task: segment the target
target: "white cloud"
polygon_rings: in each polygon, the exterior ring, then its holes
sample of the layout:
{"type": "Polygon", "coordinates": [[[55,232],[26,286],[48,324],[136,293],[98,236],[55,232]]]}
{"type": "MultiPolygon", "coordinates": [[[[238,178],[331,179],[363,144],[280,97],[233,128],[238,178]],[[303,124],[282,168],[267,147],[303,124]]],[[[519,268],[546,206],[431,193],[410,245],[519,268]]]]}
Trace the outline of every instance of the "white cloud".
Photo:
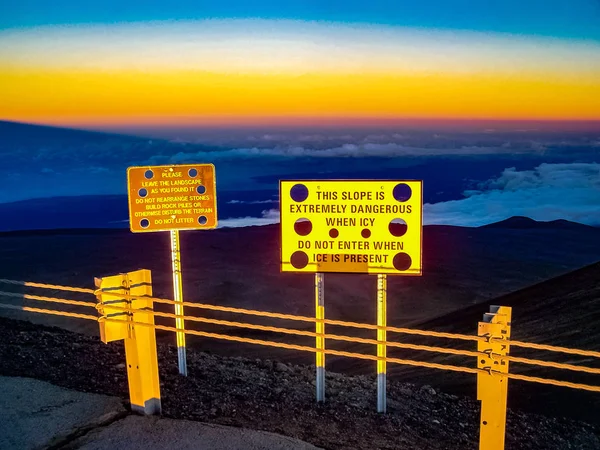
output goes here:
{"type": "MultiPolygon", "coordinates": [[[[466,198],[459,200],[424,205],[424,221],[425,225],[440,224],[473,227],[495,222],[514,216],[525,216],[536,220],[545,221],[564,219],[591,225],[600,225],[600,163],[575,163],[571,164],[542,164],[532,170],[518,171],[514,168],[506,168],[500,177],[482,183],[480,189],[465,192],[466,198]]],[[[262,211],[261,217],[247,217],[232,218],[219,221],[219,228],[228,228],[269,225],[280,223],[280,213],[276,208],[262,211]]],[[[271,201],[244,202],[233,200],[227,203],[266,203],[271,201]]]]}
{"type": "Polygon", "coordinates": [[[272,209],[263,211],[261,217],[249,217],[249,216],[237,218],[232,218],[219,221],[218,228],[232,228],[254,226],[258,226],[274,224],[279,223],[280,219],[279,211],[275,209],[272,209]]]}
{"type": "Polygon", "coordinates": [[[600,163],[574,163],[572,164],[542,164],[532,170],[518,171],[514,168],[505,169],[500,177],[481,184],[480,189],[466,192],[467,198],[459,200],[424,205],[424,220],[426,224],[440,224],[470,226],[478,226],[502,220],[512,216],[526,216],[536,220],[544,221],[564,219],[591,225],[600,225],[600,163]]]}
{"type": "Polygon", "coordinates": [[[228,150],[193,152],[180,152],[168,157],[151,157],[150,163],[168,163],[175,164],[188,163],[202,159],[211,161],[247,158],[275,157],[286,158],[300,157],[323,158],[337,158],[344,157],[353,158],[370,157],[391,158],[401,156],[469,155],[518,154],[533,154],[545,151],[545,146],[538,143],[534,149],[530,146],[519,148],[491,146],[481,146],[465,145],[454,148],[422,147],[407,146],[392,142],[387,143],[365,143],[361,144],[347,143],[334,147],[322,149],[307,148],[299,145],[279,146],[272,148],[261,148],[257,147],[239,148],[228,150]]]}
{"type": "Polygon", "coordinates": [[[270,200],[252,201],[251,201],[231,200],[226,203],[231,204],[261,204],[278,203],[278,200],[270,200]]]}

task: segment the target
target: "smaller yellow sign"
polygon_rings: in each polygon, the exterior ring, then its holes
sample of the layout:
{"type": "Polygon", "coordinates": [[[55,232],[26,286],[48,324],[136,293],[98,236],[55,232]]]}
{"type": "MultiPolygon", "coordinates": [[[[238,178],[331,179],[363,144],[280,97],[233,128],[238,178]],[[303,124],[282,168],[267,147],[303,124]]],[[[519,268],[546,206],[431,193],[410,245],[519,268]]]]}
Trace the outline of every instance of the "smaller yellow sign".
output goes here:
{"type": "Polygon", "coordinates": [[[181,230],[211,229],[217,227],[215,166],[211,164],[130,167],[127,171],[130,227],[132,232],[147,232],[181,230]]]}
{"type": "Polygon", "coordinates": [[[328,272],[415,275],[422,275],[422,181],[378,181],[374,180],[312,181],[280,181],[281,237],[281,271],[286,272],[328,272]]]}

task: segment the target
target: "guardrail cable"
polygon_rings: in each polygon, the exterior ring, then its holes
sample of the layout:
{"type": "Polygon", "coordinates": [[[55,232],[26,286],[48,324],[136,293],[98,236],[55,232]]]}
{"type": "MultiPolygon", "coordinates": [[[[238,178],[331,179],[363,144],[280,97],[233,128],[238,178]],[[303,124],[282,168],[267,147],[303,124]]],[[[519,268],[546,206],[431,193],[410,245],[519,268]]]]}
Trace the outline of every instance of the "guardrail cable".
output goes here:
{"type": "Polygon", "coordinates": [[[5,309],[38,313],[60,316],[91,320],[98,321],[98,317],[91,315],[67,312],[63,311],[51,310],[46,309],[23,306],[9,305],[0,303],[0,308],[5,309]]]}
{"type": "Polygon", "coordinates": [[[78,306],[88,307],[95,308],[97,303],[93,302],[89,302],[57,298],[53,297],[39,296],[34,295],[17,293],[0,291],[0,296],[15,298],[32,300],[48,302],[78,306]]]}
{"type": "MultiPolygon", "coordinates": [[[[362,344],[375,345],[384,343],[389,347],[470,357],[479,357],[487,354],[482,352],[396,342],[332,334],[321,334],[309,331],[192,316],[179,316],[175,314],[152,311],[153,316],[173,319],[180,318],[188,321],[308,337],[322,337],[326,339],[362,344]]],[[[216,311],[312,323],[321,322],[329,325],[374,330],[380,329],[375,325],[328,319],[321,320],[311,317],[197,303],[183,302],[183,306],[216,311]]],[[[152,326],[157,330],[170,331],[184,331],[188,334],[240,342],[313,352],[322,351],[311,347],[220,334],[193,330],[181,330],[171,327],[133,322],[127,322],[135,325],[152,326]]],[[[493,355],[498,359],[518,363],[600,375],[600,369],[584,366],[510,356],[493,355]]],[[[500,342],[497,338],[411,329],[387,326],[386,331],[405,334],[473,341],[481,341],[500,342]]],[[[508,340],[508,344],[514,347],[526,348],[582,356],[600,358],[600,352],[594,351],[508,340]]],[[[113,322],[123,322],[121,320],[69,312],[23,306],[0,304],[0,308],[91,320],[105,320],[113,322]]],[[[98,308],[103,305],[99,303],[1,291],[0,296],[78,306],[98,308]]],[[[98,290],[23,281],[0,279],[0,283],[27,287],[93,294],[99,294],[98,290]]],[[[519,380],[570,387],[594,391],[600,391],[599,387],[509,373],[500,375],[519,380]]],[[[464,367],[414,361],[387,357],[388,362],[472,373],[479,373],[483,369],[473,369],[464,367]]],[[[379,360],[376,356],[326,349],[325,354],[353,357],[362,359],[379,360]]],[[[120,299],[136,299],[140,297],[122,293],[102,292],[103,295],[114,296],[120,299]]],[[[175,301],[168,299],[146,297],[143,299],[162,304],[175,305],[175,301]]],[[[112,309],[133,312],[149,312],[115,305],[104,305],[112,309]]]]}

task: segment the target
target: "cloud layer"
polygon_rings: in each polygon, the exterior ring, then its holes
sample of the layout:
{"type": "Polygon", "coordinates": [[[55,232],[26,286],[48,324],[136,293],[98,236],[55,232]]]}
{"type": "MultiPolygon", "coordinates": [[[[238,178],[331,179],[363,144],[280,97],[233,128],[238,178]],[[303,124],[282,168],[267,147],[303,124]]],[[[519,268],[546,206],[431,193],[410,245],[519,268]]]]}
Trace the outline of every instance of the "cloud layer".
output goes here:
{"type": "Polygon", "coordinates": [[[518,171],[514,168],[508,168],[497,178],[481,183],[479,189],[465,192],[466,199],[424,205],[424,220],[426,224],[442,224],[466,226],[477,226],[498,221],[513,216],[526,216],[536,220],[545,221],[564,219],[591,225],[600,225],[600,163],[572,163],[570,164],[541,164],[533,170],[518,171]]]}
{"type": "MultiPolygon", "coordinates": [[[[499,177],[491,179],[479,184],[479,189],[466,191],[464,199],[424,205],[424,225],[434,225],[479,226],[503,220],[513,216],[525,216],[540,221],[563,219],[590,225],[600,226],[600,163],[573,163],[571,164],[542,164],[532,170],[519,171],[514,168],[506,168],[499,177]]],[[[220,226],[227,227],[238,227],[279,223],[279,211],[272,209],[263,212],[261,217],[247,217],[224,220],[220,226]]]]}
{"type": "Polygon", "coordinates": [[[321,158],[395,158],[405,156],[433,156],[496,155],[547,155],[552,156],[579,153],[600,153],[600,133],[558,136],[551,133],[532,130],[508,133],[499,133],[492,130],[484,130],[470,133],[394,132],[388,130],[377,133],[353,133],[345,132],[326,135],[311,133],[265,134],[240,136],[236,138],[217,136],[206,137],[202,139],[191,139],[177,138],[172,141],[173,149],[180,148],[176,153],[155,155],[148,160],[149,164],[186,163],[205,158],[212,161],[265,158],[280,158],[287,159],[300,157],[321,158]],[[196,150],[195,143],[205,142],[209,138],[222,148],[196,150]]]}
{"type": "Polygon", "coordinates": [[[218,221],[218,228],[232,228],[252,226],[260,226],[274,224],[280,222],[280,214],[278,209],[272,209],[263,211],[261,217],[246,217],[232,218],[218,221]]]}

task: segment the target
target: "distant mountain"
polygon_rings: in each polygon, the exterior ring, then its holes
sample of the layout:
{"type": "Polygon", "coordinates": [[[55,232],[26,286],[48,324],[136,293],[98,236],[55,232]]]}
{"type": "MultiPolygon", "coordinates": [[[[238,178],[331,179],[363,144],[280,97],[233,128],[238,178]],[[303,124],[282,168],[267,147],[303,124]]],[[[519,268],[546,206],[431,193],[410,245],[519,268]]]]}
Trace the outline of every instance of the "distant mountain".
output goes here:
{"type": "Polygon", "coordinates": [[[84,145],[118,139],[132,142],[148,141],[148,139],[118,134],[49,126],[5,121],[0,121],[0,136],[2,136],[2,142],[0,142],[0,148],[6,146],[14,145],[23,146],[40,146],[44,147],[56,145],[66,146],[77,145],[84,145]]]}
{"type": "Polygon", "coordinates": [[[149,148],[155,149],[162,148],[172,148],[178,151],[190,146],[196,152],[220,150],[219,146],[196,144],[174,143],[166,139],[154,138],[115,133],[31,124],[0,120],[0,156],[3,152],[3,149],[10,150],[18,149],[25,150],[46,151],[55,148],[77,148],[82,149],[95,146],[110,145],[126,146],[131,151],[138,151],[149,148]]]}
{"type": "Polygon", "coordinates": [[[478,228],[491,228],[514,229],[571,229],[594,228],[596,227],[562,219],[550,221],[537,221],[528,217],[520,216],[514,216],[504,220],[482,226],[478,228]]]}

